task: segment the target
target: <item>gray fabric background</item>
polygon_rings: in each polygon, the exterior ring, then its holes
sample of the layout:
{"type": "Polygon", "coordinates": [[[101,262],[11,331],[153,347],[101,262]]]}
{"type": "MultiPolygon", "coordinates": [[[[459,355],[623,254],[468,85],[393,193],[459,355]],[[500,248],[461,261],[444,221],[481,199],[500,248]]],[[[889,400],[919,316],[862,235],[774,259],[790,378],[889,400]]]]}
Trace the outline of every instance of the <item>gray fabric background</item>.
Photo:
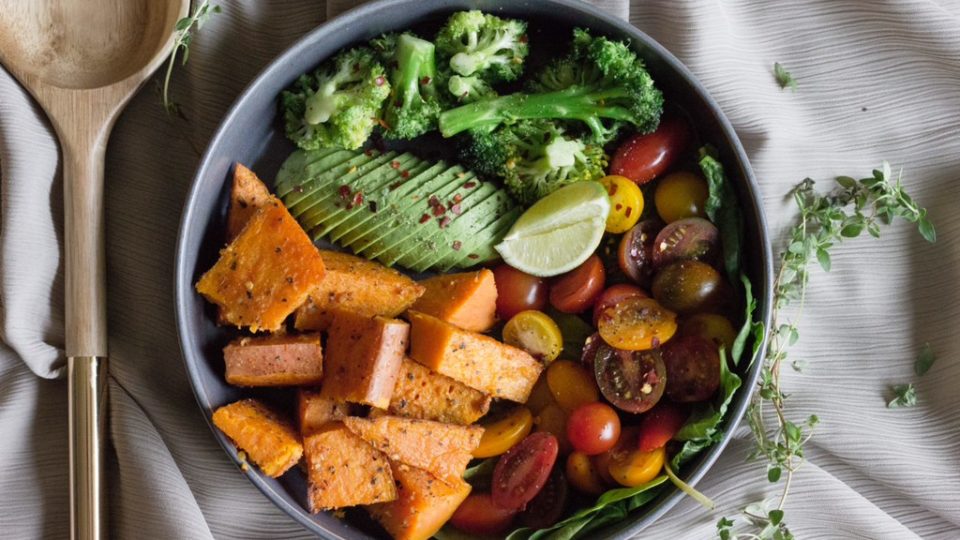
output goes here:
{"type": "MultiPolygon", "coordinates": [[[[960,255],[960,4],[954,0],[674,1],[595,1],[646,31],[685,61],[720,103],[745,143],[760,182],[771,226],[780,233],[794,216],[785,192],[806,175],[823,181],[839,174],[864,175],[884,159],[903,169],[906,186],[930,212],[941,236],[936,246],[926,245],[911,227],[900,224],[885,231],[882,241],[856,240],[838,249],[830,275],[815,269],[796,354],[809,360],[807,374],[787,373],[786,384],[797,419],[816,412],[823,421],[793,490],[787,516],[797,538],[960,538],[960,362],[958,266],[960,255]],[[888,410],[884,406],[890,384],[916,381],[921,403],[913,409],[888,410]],[[931,373],[918,380],[912,373],[913,357],[926,340],[940,356],[931,373]],[[772,80],[775,60],[787,66],[800,82],[797,92],[781,91],[772,80]]],[[[175,72],[172,89],[190,122],[167,118],[151,83],[137,95],[116,125],[107,154],[107,240],[111,374],[110,426],[114,453],[109,456],[112,527],[115,538],[288,538],[308,536],[242,477],[215,443],[197,409],[182,366],[174,327],[171,282],[175,236],[183,200],[203,147],[234,98],[271,58],[326,18],[354,4],[344,0],[230,0],[195,39],[189,64],[175,72]]],[[[25,92],[0,70],[0,159],[2,179],[0,226],[0,536],[6,538],[65,538],[68,520],[66,406],[62,351],[61,189],[57,147],[46,121],[25,92]]],[[[744,462],[752,443],[744,429],[699,487],[721,505],[712,515],[686,500],[642,536],[649,538],[710,538],[717,518],[772,493],[761,464],[744,462]]]]}

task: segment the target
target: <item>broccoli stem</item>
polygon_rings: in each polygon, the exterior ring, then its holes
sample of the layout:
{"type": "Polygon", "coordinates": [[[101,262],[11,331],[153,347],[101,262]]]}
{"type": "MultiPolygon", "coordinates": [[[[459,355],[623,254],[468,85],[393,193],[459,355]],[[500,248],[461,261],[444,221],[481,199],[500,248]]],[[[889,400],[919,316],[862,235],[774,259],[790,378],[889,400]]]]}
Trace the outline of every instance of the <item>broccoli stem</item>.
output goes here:
{"type": "Polygon", "coordinates": [[[593,88],[580,86],[572,86],[563,90],[539,94],[517,93],[492,99],[474,102],[442,113],[439,120],[440,131],[445,138],[467,130],[491,130],[501,123],[527,119],[558,119],[579,120],[583,122],[597,135],[602,134],[602,126],[598,119],[603,118],[632,122],[634,115],[628,108],[607,102],[630,96],[624,88],[612,88],[599,91],[593,88]]]}
{"type": "Polygon", "coordinates": [[[396,58],[398,69],[393,81],[396,95],[401,96],[402,102],[393,105],[403,108],[410,106],[413,100],[419,97],[421,93],[421,86],[433,89],[429,83],[435,80],[436,74],[434,47],[432,43],[408,34],[403,34],[398,38],[396,58]]]}

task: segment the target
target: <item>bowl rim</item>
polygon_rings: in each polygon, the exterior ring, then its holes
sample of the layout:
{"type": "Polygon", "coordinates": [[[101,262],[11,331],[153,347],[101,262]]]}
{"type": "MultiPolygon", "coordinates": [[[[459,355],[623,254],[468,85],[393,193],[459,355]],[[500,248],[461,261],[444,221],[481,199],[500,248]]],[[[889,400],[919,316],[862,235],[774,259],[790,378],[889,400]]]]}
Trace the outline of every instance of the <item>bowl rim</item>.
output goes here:
{"type": "MultiPolygon", "coordinates": [[[[570,11],[577,12],[600,20],[649,49],[665,64],[694,89],[714,116],[722,134],[732,150],[746,188],[738,197],[743,209],[749,208],[755,218],[756,233],[761,245],[756,246],[759,271],[763,282],[761,287],[754,283],[754,293],[762,289],[762,295],[756,295],[757,309],[754,316],[765,326],[763,336],[746,368],[739,392],[746,394],[735,399],[726,419],[726,428],[720,441],[708,448],[684,480],[694,487],[712,467],[732,438],[734,430],[741,422],[756,386],[765,354],[772,312],[773,294],[773,256],[760,189],[745,150],[731,123],[716,101],[687,67],[660,43],[627,21],[580,0],[537,0],[570,11]]],[[[201,375],[187,348],[187,341],[192,331],[185,316],[189,303],[193,301],[192,271],[186,268],[184,258],[188,248],[188,230],[195,220],[202,180],[213,166],[213,150],[221,144],[234,118],[240,114],[246,101],[250,100],[263,81],[276,75],[282,65],[298,55],[306,54],[317,35],[362,21],[383,12],[401,8],[412,0],[375,0],[352,9],[323,23],[300,37],[273,59],[252,79],[229,107],[205,149],[185,200],[178,229],[174,270],[174,302],[178,342],[193,394],[202,412],[209,408],[210,400],[201,381],[201,375]]],[[[275,505],[307,530],[324,538],[348,540],[311,518],[300,505],[290,504],[261,473],[247,473],[246,477],[275,505]]],[[[610,538],[628,538],[654,522],[686,496],[674,487],[672,491],[660,496],[660,501],[637,519],[626,518],[594,532],[610,538]]],[[[213,425],[211,415],[204,414],[204,419],[215,438],[229,456],[234,456],[235,446],[213,425]]]]}

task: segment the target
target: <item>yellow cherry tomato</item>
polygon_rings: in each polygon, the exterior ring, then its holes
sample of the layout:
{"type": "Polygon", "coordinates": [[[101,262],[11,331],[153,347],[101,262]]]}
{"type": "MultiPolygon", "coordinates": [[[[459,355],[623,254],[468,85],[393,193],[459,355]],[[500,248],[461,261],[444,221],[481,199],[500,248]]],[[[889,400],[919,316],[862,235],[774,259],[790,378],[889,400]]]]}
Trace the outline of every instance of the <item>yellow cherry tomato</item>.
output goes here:
{"type": "Polygon", "coordinates": [[[690,217],[697,217],[706,218],[705,205],[709,192],[706,181],[698,175],[687,171],[678,171],[667,176],[660,180],[655,190],[654,201],[658,213],[663,220],[668,223],[690,217]]]}
{"type": "Polygon", "coordinates": [[[611,208],[607,218],[606,231],[615,234],[619,234],[627,231],[637,223],[644,208],[644,201],[642,192],[637,184],[624,176],[610,175],[599,179],[600,183],[606,188],[610,199],[611,208]]]}
{"type": "Polygon", "coordinates": [[[527,436],[533,428],[533,415],[527,407],[518,406],[504,416],[498,418],[486,424],[481,424],[485,429],[478,446],[473,452],[474,458],[485,458],[500,455],[504,453],[527,436]]]}
{"type": "Polygon", "coordinates": [[[542,373],[535,384],[525,404],[535,415],[545,408],[550,405],[556,405],[556,402],[548,386],[545,373],[542,373]]]}
{"type": "Polygon", "coordinates": [[[515,315],[505,325],[502,334],[504,343],[520,348],[547,365],[557,358],[563,347],[562,333],[555,321],[543,312],[535,310],[526,310],[515,315]]]}
{"type": "Polygon", "coordinates": [[[584,404],[599,401],[599,394],[594,375],[579,364],[569,360],[558,360],[551,364],[547,369],[546,377],[549,388],[553,396],[560,408],[569,413],[584,404]]]}
{"type": "Polygon", "coordinates": [[[566,435],[566,427],[568,414],[555,403],[547,406],[540,411],[534,419],[535,431],[549,433],[555,436],[558,442],[559,452],[562,455],[569,453],[573,449],[566,435]]]}
{"type": "Polygon", "coordinates": [[[720,315],[709,313],[698,313],[687,318],[682,324],[679,333],[682,336],[692,335],[704,338],[714,343],[718,346],[723,346],[728,354],[736,336],[736,332],[730,321],[725,317],[720,315]]]}
{"type": "Polygon", "coordinates": [[[599,495],[605,491],[604,482],[590,457],[580,452],[573,452],[568,457],[565,470],[567,479],[573,487],[582,492],[592,495],[599,495]]]}
{"type": "Polygon", "coordinates": [[[635,487],[646,483],[657,477],[663,468],[666,456],[665,446],[646,452],[635,450],[619,454],[613,453],[609,467],[610,474],[617,483],[627,487],[635,487]]]}

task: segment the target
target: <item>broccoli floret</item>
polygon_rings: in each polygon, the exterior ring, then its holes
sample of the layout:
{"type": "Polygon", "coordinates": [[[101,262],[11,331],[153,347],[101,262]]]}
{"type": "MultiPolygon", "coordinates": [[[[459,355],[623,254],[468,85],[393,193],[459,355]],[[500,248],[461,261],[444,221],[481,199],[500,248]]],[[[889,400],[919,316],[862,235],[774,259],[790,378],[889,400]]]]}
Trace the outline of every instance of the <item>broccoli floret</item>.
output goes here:
{"type": "Polygon", "coordinates": [[[483,99],[489,99],[497,96],[496,91],[484,80],[476,76],[467,76],[453,75],[449,77],[447,87],[451,95],[460,103],[468,103],[483,99]]]}
{"type": "Polygon", "coordinates": [[[391,94],[385,105],[383,116],[386,126],[384,137],[395,139],[411,139],[436,128],[437,118],[442,108],[437,93],[437,74],[434,45],[409,33],[399,34],[387,34],[372,41],[371,45],[381,56],[388,67],[391,86],[391,94]]]}
{"type": "Polygon", "coordinates": [[[663,97],[642,62],[626,43],[611,41],[603,37],[594,37],[584,30],[575,30],[573,50],[568,56],[545,69],[537,78],[530,90],[492,99],[481,100],[441,113],[439,123],[440,131],[446,138],[466,130],[493,130],[499,125],[525,119],[545,119],[575,121],[588,129],[590,134],[584,139],[595,144],[601,144],[613,139],[622,125],[631,124],[640,132],[650,132],[656,128],[663,108],[663,97]]]}
{"type": "Polygon", "coordinates": [[[449,65],[456,74],[467,76],[477,75],[489,83],[515,80],[520,76],[528,50],[526,35],[526,23],[518,20],[501,18],[475,10],[453,13],[436,37],[436,43],[439,54],[449,59],[449,65]]]}
{"type": "Polygon", "coordinates": [[[492,132],[472,132],[460,150],[460,158],[474,170],[482,174],[502,177],[507,190],[521,203],[530,204],[567,184],[585,180],[594,180],[603,176],[606,160],[602,147],[567,136],[561,128],[549,121],[524,121],[508,126],[504,126],[492,132]]]}
{"type": "Polygon", "coordinates": [[[384,68],[370,49],[356,48],[341,53],[323,64],[314,73],[302,75],[291,90],[283,91],[282,98],[287,136],[301,148],[308,150],[326,147],[339,147],[354,149],[361,147],[370,135],[377,122],[379,110],[391,91],[384,68]]]}

